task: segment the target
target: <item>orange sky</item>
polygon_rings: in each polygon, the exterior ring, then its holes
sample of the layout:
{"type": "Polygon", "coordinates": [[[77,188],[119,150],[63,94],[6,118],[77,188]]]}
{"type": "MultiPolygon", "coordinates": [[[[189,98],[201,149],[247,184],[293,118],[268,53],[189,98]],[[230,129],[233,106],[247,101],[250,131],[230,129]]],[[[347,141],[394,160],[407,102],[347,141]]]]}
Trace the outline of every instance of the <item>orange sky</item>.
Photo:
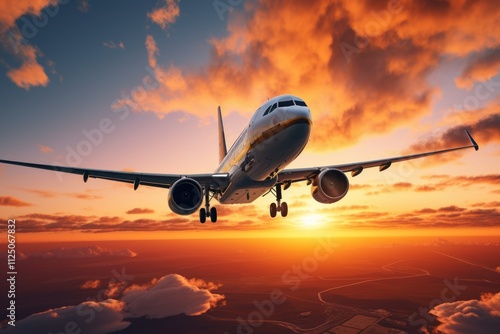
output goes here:
{"type": "MultiPolygon", "coordinates": [[[[343,236],[396,235],[499,235],[500,117],[498,111],[500,80],[500,32],[495,27],[500,15],[495,1],[438,3],[399,1],[356,2],[331,0],[319,2],[251,0],[225,13],[218,25],[223,25],[224,34],[209,31],[200,42],[195,25],[186,23],[194,9],[173,0],[135,14],[148,23],[145,28],[122,43],[120,29],[111,37],[92,32],[100,51],[141,55],[128,64],[120,58],[95,58],[94,67],[119,63],[118,72],[88,70],[81,82],[86,91],[72,89],[72,70],[86,60],[87,49],[81,49],[82,57],[52,61],[61,51],[52,46],[49,32],[67,12],[62,9],[39,34],[41,40],[33,39],[13,53],[3,40],[5,59],[14,59],[4,74],[5,118],[2,142],[10,143],[0,150],[0,158],[45,163],[68,163],[68,147],[75,149],[86,138],[82,131],[98,127],[103,118],[111,119],[113,130],[78,163],[79,167],[170,173],[212,172],[217,166],[216,106],[221,105],[225,117],[228,144],[232,144],[253,113],[267,98],[288,92],[302,97],[310,107],[314,123],[310,143],[291,168],[361,161],[468,144],[462,129],[468,128],[481,146],[477,153],[473,150],[415,162],[396,164],[386,171],[368,170],[350,180],[351,190],[341,202],[330,205],[315,203],[306,184],[295,184],[283,194],[291,209],[287,218],[269,219],[268,206],[273,200],[271,194],[247,206],[218,206],[219,222],[200,225],[197,215],[179,217],[168,211],[166,190],[141,187],[134,192],[131,186],[96,180],[83,183],[80,177],[2,165],[0,169],[0,217],[4,226],[8,219],[15,219],[25,241],[117,239],[307,236],[333,231],[343,236]],[[41,101],[60,101],[61,112],[53,123],[46,111],[29,113],[29,123],[45,130],[32,130],[19,126],[15,116],[30,107],[35,110],[41,101]],[[174,57],[178,35],[207,51],[202,59],[181,61],[174,57]],[[110,81],[103,85],[103,72],[110,81]]],[[[19,18],[24,14],[38,14],[48,3],[35,8],[16,1],[0,13],[1,31],[22,34],[19,18]]],[[[107,10],[96,5],[77,15],[88,16],[107,10]]],[[[217,22],[217,11],[206,13],[217,22]]],[[[79,23],[83,32],[89,23],[79,23]]]]}

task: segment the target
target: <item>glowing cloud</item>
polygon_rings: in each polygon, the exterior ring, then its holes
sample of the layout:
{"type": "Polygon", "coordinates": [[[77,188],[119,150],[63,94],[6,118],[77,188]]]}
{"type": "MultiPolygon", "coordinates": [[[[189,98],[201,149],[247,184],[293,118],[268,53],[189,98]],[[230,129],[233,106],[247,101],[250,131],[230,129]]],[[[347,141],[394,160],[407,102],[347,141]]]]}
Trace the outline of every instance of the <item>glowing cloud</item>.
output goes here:
{"type": "Polygon", "coordinates": [[[36,86],[45,86],[49,83],[49,79],[46,74],[43,68],[37,61],[37,51],[35,47],[25,43],[20,31],[15,25],[17,19],[26,14],[39,16],[45,7],[57,5],[58,0],[43,0],[34,2],[27,0],[18,1],[8,0],[0,2],[0,32],[4,33],[10,29],[7,37],[2,38],[2,43],[8,48],[10,44],[14,49],[15,55],[20,59],[22,63],[20,67],[16,69],[12,69],[7,72],[8,78],[18,86],[27,90],[31,87],[36,86]]]}
{"type": "Polygon", "coordinates": [[[444,303],[437,306],[429,312],[437,317],[437,320],[442,323],[437,328],[440,332],[457,334],[476,333],[493,334],[497,332],[500,327],[500,293],[492,294],[491,293],[482,295],[480,300],[475,300],[459,301],[451,303],[444,303]]]}
{"type": "Polygon", "coordinates": [[[89,280],[83,283],[81,286],[82,289],[95,289],[100,287],[101,285],[102,284],[100,280],[96,279],[97,280],[89,280]]]}
{"type": "Polygon", "coordinates": [[[15,0],[6,0],[1,2],[0,3],[0,30],[5,30],[10,27],[14,26],[16,20],[23,15],[28,14],[38,16],[44,8],[48,6],[57,4],[58,0],[42,0],[38,1],[22,0],[19,1],[15,0]]]}
{"type": "Polygon", "coordinates": [[[19,87],[29,90],[30,87],[37,86],[47,86],[49,80],[42,66],[37,61],[37,52],[34,46],[28,45],[18,45],[19,55],[23,63],[19,68],[8,71],[7,76],[19,87]]]}
{"type": "Polygon", "coordinates": [[[122,300],[126,302],[126,311],[130,312],[133,317],[161,318],[178,314],[195,315],[199,315],[204,313],[209,309],[224,300],[225,296],[211,293],[210,290],[219,287],[213,283],[207,283],[201,280],[187,280],[185,277],[175,274],[163,276],[163,277],[157,280],[153,280],[150,285],[142,286],[133,286],[124,292],[122,300]]]}
{"type": "Polygon", "coordinates": [[[161,28],[165,30],[176,21],[180,14],[180,10],[176,0],[164,0],[165,3],[160,7],[154,10],[147,15],[154,23],[158,24],[161,28]]]}
{"type": "Polygon", "coordinates": [[[49,153],[53,152],[53,149],[51,147],[44,145],[38,144],[37,146],[40,152],[45,153],[49,153]]]}
{"type": "MultiPolygon", "coordinates": [[[[352,145],[367,134],[384,133],[425,115],[431,110],[433,99],[438,93],[427,81],[429,74],[438,67],[443,55],[464,59],[479,50],[479,58],[469,63],[470,70],[464,72],[464,76],[473,81],[491,77],[495,71],[496,61],[490,59],[486,54],[500,45],[500,36],[492,29],[497,19],[495,1],[476,2],[466,5],[459,3],[445,5],[405,1],[374,2],[330,1],[313,2],[260,0],[255,5],[245,6],[243,11],[232,11],[228,18],[228,37],[210,39],[212,50],[210,59],[204,67],[194,70],[158,64],[155,55],[159,52],[153,36],[147,35],[146,42],[149,63],[158,85],[144,93],[141,99],[133,97],[120,100],[113,107],[118,108],[126,106],[136,112],[151,112],[161,117],[172,112],[184,111],[204,118],[212,115],[214,106],[221,105],[226,109],[248,114],[270,96],[286,93],[294,93],[304,98],[312,109],[315,126],[309,147],[320,151],[333,148],[329,143],[336,143],[335,149],[352,145]],[[487,63],[487,75],[479,74],[477,69],[487,63]],[[481,23],[476,23],[475,17],[481,17],[481,23]]],[[[174,1],[167,1],[167,7],[173,7],[174,1]]]]}

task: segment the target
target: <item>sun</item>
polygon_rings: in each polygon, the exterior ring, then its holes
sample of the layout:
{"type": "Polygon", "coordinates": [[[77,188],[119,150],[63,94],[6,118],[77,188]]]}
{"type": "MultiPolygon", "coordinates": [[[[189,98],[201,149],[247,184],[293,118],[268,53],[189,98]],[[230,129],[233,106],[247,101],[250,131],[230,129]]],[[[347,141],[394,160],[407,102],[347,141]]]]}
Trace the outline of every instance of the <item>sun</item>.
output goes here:
{"type": "Polygon", "coordinates": [[[318,228],[324,225],[324,218],[323,216],[319,214],[311,213],[312,214],[308,214],[301,217],[302,227],[311,229],[318,228]]]}

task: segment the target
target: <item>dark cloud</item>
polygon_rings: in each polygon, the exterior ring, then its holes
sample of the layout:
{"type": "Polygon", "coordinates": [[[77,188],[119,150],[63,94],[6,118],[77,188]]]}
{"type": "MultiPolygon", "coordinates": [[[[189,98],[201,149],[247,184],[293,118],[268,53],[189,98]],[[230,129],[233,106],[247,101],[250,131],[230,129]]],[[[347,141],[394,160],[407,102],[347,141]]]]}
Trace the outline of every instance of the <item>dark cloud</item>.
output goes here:
{"type": "MultiPolygon", "coordinates": [[[[485,145],[489,143],[496,143],[500,142],[500,113],[496,113],[487,116],[473,123],[456,126],[449,129],[443,133],[436,136],[432,136],[414,144],[410,147],[409,152],[423,152],[444,149],[459,146],[466,146],[470,144],[465,133],[466,128],[472,134],[479,145],[485,145]]],[[[455,153],[426,158],[425,161],[429,161],[433,163],[441,163],[456,159],[465,153],[463,151],[455,153]]]]}
{"type": "Polygon", "coordinates": [[[470,58],[469,62],[462,72],[460,77],[456,79],[457,86],[464,88],[471,89],[474,83],[480,81],[486,81],[496,75],[500,69],[500,48],[493,49],[489,49],[479,53],[475,56],[470,58]]]}

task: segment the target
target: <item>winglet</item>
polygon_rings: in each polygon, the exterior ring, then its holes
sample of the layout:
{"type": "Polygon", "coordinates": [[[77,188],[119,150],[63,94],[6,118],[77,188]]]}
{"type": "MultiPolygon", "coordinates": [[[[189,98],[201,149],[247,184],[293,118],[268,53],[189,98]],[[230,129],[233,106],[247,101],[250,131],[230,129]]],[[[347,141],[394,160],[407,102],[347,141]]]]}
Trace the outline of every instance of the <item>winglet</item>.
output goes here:
{"type": "Polygon", "coordinates": [[[218,121],[219,141],[219,163],[220,161],[221,163],[227,154],[227,150],[225,136],[222,118],[221,109],[219,105],[218,110],[218,121]]]}
{"type": "Polygon", "coordinates": [[[472,145],[476,151],[480,148],[479,147],[477,143],[473,138],[470,133],[466,130],[465,131],[472,145]]]}

